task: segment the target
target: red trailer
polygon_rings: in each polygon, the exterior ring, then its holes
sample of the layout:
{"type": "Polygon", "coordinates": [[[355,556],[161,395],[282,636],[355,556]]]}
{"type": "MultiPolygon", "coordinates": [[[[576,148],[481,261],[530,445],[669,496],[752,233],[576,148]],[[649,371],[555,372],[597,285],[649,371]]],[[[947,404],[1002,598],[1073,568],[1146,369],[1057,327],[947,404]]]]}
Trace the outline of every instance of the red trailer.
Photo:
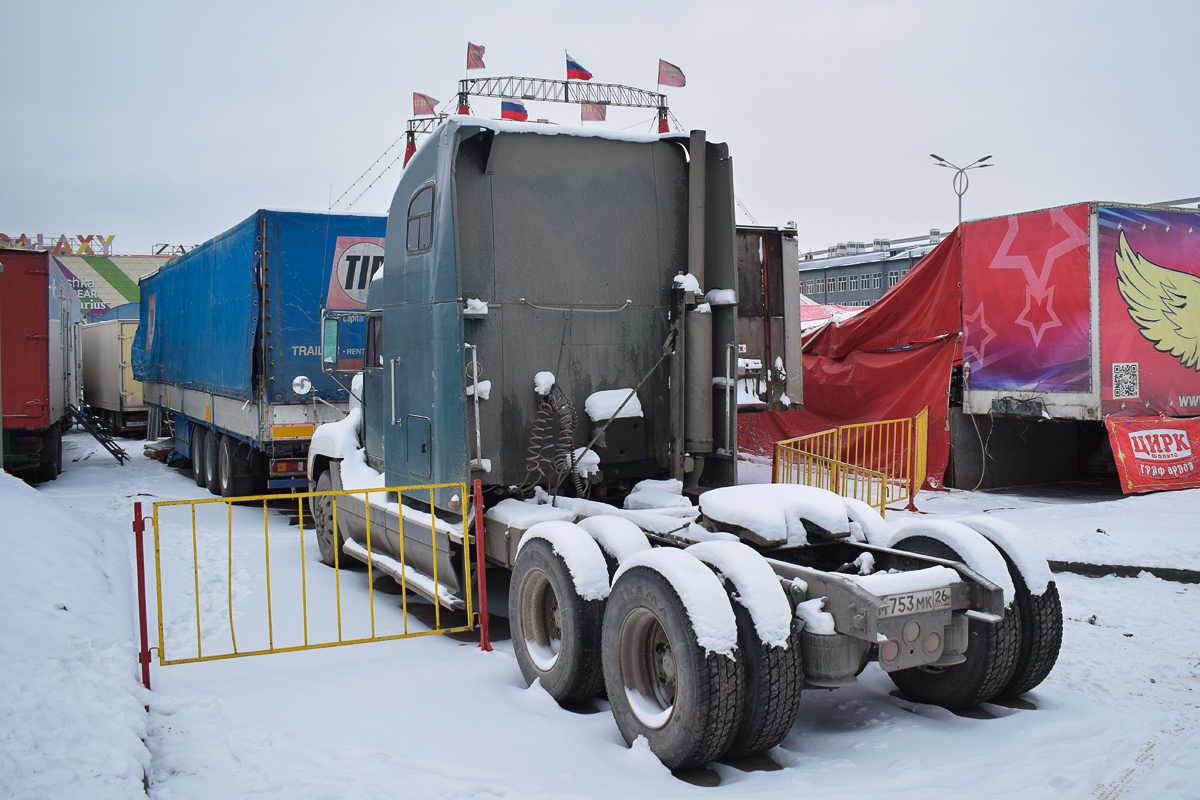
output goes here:
{"type": "Polygon", "coordinates": [[[4,469],[23,478],[39,481],[54,480],[62,470],[62,433],[69,426],[68,405],[80,404],[79,357],[80,302],[77,294],[48,252],[0,248],[0,413],[2,417],[4,469]]]}

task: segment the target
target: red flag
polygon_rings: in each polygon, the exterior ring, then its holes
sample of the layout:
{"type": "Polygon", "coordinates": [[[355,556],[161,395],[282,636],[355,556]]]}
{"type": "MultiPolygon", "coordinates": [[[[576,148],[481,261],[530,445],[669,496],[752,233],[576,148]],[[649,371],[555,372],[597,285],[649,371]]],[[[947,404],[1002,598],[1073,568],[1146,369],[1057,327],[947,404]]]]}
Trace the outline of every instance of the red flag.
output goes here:
{"type": "Polygon", "coordinates": [[[581,103],[581,118],[583,122],[592,121],[605,121],[607,105],[606,103],[586,103],[581,103]]]}
{"type": "Polygon", "coordinates": [[[472,43],[468,43],[467,56],[467,69],[485,69],[483,58],[485,51],[484,47],[472,43]]]}
{"type": "Polygon", "coordinates": [[[413,112],[414,116],[418,116],[427,115],[431,116],[436,115],[436,107],[439,101],[427,95],[413,92],[413,112]]]}
{"type": "Polygon", "coordinates": [[[663,85],[679,87],[684,87],[686,84],[686,79],[682,70],[678,67],[664,60],[660,59],[659,64],[658,84],[663,85]]]}

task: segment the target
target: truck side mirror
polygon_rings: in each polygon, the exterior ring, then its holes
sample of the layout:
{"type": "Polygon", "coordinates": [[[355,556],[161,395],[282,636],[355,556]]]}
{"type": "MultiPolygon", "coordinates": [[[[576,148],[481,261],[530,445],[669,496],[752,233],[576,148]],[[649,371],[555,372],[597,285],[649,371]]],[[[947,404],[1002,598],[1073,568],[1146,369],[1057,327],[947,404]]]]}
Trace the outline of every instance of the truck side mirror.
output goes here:
{"type": "Polygon", "coordinates": [[[336,365],[338,352],[339,319],[335,317],[326,317],[323,321],[322,358],[323,364],[332,367],[336,365]]]}

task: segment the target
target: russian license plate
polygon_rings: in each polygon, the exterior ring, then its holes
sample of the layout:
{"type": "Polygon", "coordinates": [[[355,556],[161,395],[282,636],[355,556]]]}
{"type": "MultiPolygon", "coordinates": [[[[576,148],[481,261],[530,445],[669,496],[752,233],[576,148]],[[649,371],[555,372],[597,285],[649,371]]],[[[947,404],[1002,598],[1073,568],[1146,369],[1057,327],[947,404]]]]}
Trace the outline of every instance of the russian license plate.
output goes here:
{"type": "Polygon", "coordinates": [[[903,594],[885,596],[880,598],[884,604],[879,613],[879,618],[886,618],[904,615],[947,609],[951,607],[951,592],[948,587],[903,594]]]}

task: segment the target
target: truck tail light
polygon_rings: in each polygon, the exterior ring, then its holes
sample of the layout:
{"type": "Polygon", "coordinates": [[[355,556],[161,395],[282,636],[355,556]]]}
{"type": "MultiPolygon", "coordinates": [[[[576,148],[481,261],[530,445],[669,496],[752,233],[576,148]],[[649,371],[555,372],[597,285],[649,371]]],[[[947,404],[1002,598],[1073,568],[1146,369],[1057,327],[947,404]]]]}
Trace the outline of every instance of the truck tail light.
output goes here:
{"type": "Polygon", "coordinates": [[[932,654],[936,652],[940,645],[940,637],[936,632],[932,632],[925,638],[924,647],[927,653],[932,654]]]}
{"type": "Polygon", "coordinates": [[[880,648],[880,653],[883,659],[888,662],[893,661],[898,657],[900,648],[897,642],[889,640],[884,642],[880,648]]]}
{"type": "Polygon", "coordinates": [[[307,466],[305,461],[294,461],[274,461],[271,465],[271,471],[278,474],[289,473],[295,473],[304,472],[307,466]]]}

